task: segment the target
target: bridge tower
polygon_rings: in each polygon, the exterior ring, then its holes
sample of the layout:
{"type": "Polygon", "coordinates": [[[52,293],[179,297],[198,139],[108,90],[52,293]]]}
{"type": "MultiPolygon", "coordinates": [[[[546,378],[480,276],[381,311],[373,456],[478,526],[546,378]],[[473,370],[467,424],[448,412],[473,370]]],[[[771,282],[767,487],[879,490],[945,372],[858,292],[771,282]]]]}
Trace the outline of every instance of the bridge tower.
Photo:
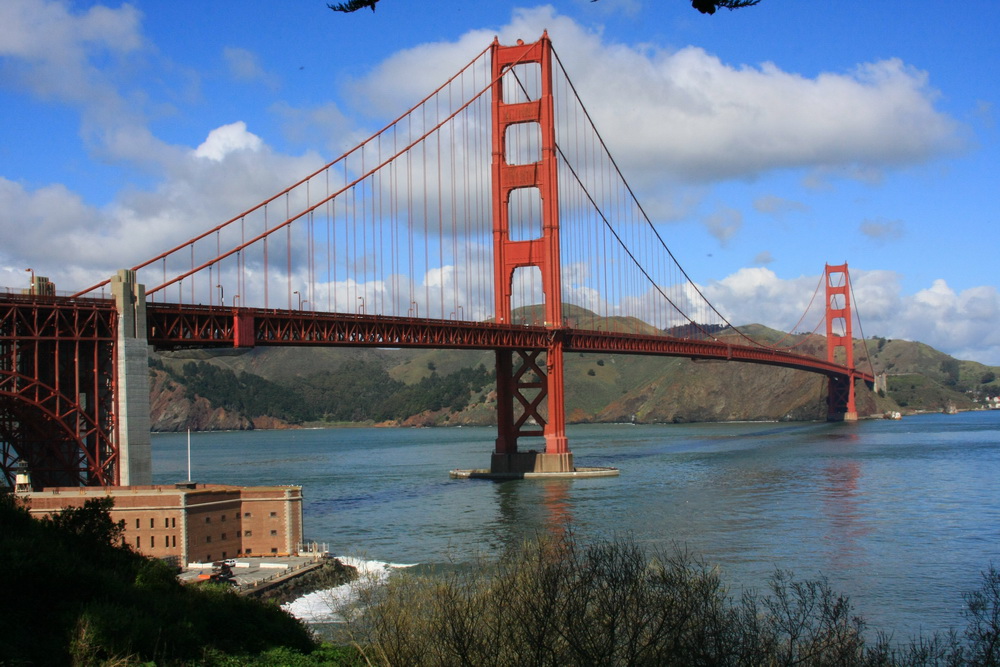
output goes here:
{"type": "Polygon", "coordinates": [[[843,350],[842,364],[851,371],[847,378],[838,378],[830,377],[828,396],[828,421],[857,421],[857,412],[855,398],[855,367],[853,351],[852,320],[848,266],[846,262],[841,265],[825,265],[827,362],[836,362],[837,350],[843,350]],[[843,333],[835,333],[835,329],[843,333]]]}
{"type": "Polygon", "coordinates": [[[123,486],[152,484],[148,353],[148,340],[146,316],[146,300],[144,286],[136,283],[136,272],[132,270],[120,270],[110,281],[118,318],[115,370],[117,428],[116,437],[119,459],[119,484],[123,486]]]}
{"type": "Polygon", "coordinates": [[[490,470],[495,473],[566,472],[574,470],[565,430],[561,286],[557,165],[550,41],[546,32],[537,43],[501,46],[495,38],[492,48],[493,219],[496,322],[512,322],[511,299],[515,270],[526,267],[537,267],[541,273],[545,324],[551,331],[547,350],[500,349],[496,353],[498,408],[498,435],[490,470]],[[537,197],[536,205],[527,208],[541,213],[540,225],[532,225],[541,234],[535,238],[511,238],[511,195],[517,190],[519,197],[537,197]],[[538,98],[515,102],[504,100],[504,79],[512,87],[514,73],[529,74],[528,78],[538,82],[538,98]],[[522,164],[514,164],[508,157],[523,154],[525,146],[512,145],[533,135],[541,140],[538,160],[522,164]],[[544,437],[545,453],[518,451],[519,437],[544,437]],[[547,412],[540,409],[547,400],[547,412]]]}

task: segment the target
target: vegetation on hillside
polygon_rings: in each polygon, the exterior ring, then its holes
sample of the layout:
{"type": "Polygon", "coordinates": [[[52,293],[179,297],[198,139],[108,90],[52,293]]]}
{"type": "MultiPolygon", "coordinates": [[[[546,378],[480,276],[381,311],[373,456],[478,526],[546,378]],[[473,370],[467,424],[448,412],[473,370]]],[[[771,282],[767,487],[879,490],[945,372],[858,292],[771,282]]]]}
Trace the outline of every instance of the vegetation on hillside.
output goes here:
{"type": "Polygon", "coordinates": [[[206,397],[215,405],[250,419],[261,416],[269,416],[291,423],[318,422],[382,422],[403,419],[427,411],[462,411],[472,398],[494,382],[493,374],[481,366],[461,368],[444,376],[431,370],[430,374],[413,384],[406,384],[391,377],[384,366],[375,361],[362,358],[345,361],[336,373],[314,373],[288,384],[281,384],[247,372],[238,372],[203,361],[187,361],[178,370],[157,360],[155,367],[168,373],[173,380],[185,387],[185,395],[191,401],[197,396],[206,397]]]}
{"type": "MultiPolygon", "coordinates": [[[[276,606],[241,597],[222,585],[180,586],[174,569],[163,562],[138,555],[122,542],[123,525],[110,521],[111,498],[89,500],[82,508],[68,509],[52,519],[35,520],[11,494],[0,494],[0,568],[4,573],[5,620],[0,625],[0,665],[205,664],[251,664],[260,655],[296,655],[312,653],[318,647],[305,626],[276,606]]],[[[294,664],[279,659],[266,664],[294,664]]]]}

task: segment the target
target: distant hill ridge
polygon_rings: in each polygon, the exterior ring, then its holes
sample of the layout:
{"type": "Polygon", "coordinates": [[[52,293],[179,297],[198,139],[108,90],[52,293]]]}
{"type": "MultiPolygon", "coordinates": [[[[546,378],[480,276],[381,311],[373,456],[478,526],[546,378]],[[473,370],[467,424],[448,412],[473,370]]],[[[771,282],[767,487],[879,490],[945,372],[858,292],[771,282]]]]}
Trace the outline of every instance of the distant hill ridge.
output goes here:
{"type": "MultiPolygon", "coordinates": [[[[402,425],[494,425],[496,405],[493,352],[449,350],[395,350],[360,348],[259,348],[245,350],[204,350],[167,352],[151,355],[151,412],[153,431],[222,430],[351,424],[402,425]]],[[[567,419],[571,423],[602,422],[656,423],[749,420],[821,420],[826,418],[826,379],[822,375],[760,365],[648,356],[568,353],[565,365],[567,419]]],[[[962,410],[978,408],[985,397],[1000,395],[1000,368],[955,359],[922,343],[878,338],[854,341],[856,367],[887,373],[888,393],[881,397],[859,384],[858,409],[861,416],[891,412],[962,410]]],[[[756,340],[794,345],[796,352],[826,358],[825,338],[810,334],[787,335],[759,325],[747,325],[738,330],[756,340]]],[[[600,318],[582,308],[566,306],[566,318],[589,327],[639,333],[661,333],[635,318],[600,318]]],[[[530,323],[542,316],[540,306],[517,310],[516,321],[530,323]]],[[[709,330],[718,339],[746,342],[742,335],[730,329],[709,330]]],[[[680,337],[696,337],[689,326],[670,331],[680,337]]]]}

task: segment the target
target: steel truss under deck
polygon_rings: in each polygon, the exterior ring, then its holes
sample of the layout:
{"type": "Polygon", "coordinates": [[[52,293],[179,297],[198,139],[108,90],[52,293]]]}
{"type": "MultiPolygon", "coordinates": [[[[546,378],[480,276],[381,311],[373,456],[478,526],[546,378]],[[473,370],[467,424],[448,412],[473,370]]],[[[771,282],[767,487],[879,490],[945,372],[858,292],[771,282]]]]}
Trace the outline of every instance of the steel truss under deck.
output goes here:
{"type": "Polygon", "coordinates": [[[33,487],[117,484],[118,479],[118,453],[115,443],[115,381],[117,314],[111,301],[97,300],[68,300],[39,296],[28,296],[0,301],[0,467],[8,484],[13,484],[15,462],[23,459],[31,472],[33,487]]]}

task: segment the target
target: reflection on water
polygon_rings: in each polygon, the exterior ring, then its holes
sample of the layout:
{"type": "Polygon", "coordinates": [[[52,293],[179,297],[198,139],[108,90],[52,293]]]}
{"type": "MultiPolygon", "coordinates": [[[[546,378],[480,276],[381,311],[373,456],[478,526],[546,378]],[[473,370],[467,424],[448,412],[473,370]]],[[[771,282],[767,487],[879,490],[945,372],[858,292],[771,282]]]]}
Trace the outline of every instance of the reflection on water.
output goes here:
{"type": "Polygon", "coordinates": [[[859,496],[859,479],[861,472],[861,464],[856,461],[833,461],[824,468],[825,483],[822,496],[825,514],[829,527],[826,540],[830,547],[830,561],[839,570],[862,567],[867,564],[858,560],[859,555],[862,551],[858,546],[858,541],[871,533],[861,509],[861,500],[859,496]]]}
{"type": "MultiPolygon", "coordinates": [[[[568,431],[577,464],[620,467],[620,478],[501,482],[448,479],[448,469],[480,467],[487,462],[496,436],[491,429],[365,429],[195,434],[191,442],[194,480],[241,484],[290,483],[304,486],[307,537],[344,554],[402,563],[461,564],[499,551],[530,536],[571,533],[583,541],[626,535],[655,548],[683,547],[722,567],[732,588],[764,586],[776,568],[791,570],[798,578],[828,577],[836,590],[847,593],[873,625],[903,634],[961,624],[962,593],[979,587],[979,572],[1000,559],[1000,475],[1000,411],[835,424],[711,424],[644,426],[606,425],[573,427],[568,431]]],[[[154,438],[154,478],[162,484],[187,479],[185,435],[161,435],[154,438]]]]}

